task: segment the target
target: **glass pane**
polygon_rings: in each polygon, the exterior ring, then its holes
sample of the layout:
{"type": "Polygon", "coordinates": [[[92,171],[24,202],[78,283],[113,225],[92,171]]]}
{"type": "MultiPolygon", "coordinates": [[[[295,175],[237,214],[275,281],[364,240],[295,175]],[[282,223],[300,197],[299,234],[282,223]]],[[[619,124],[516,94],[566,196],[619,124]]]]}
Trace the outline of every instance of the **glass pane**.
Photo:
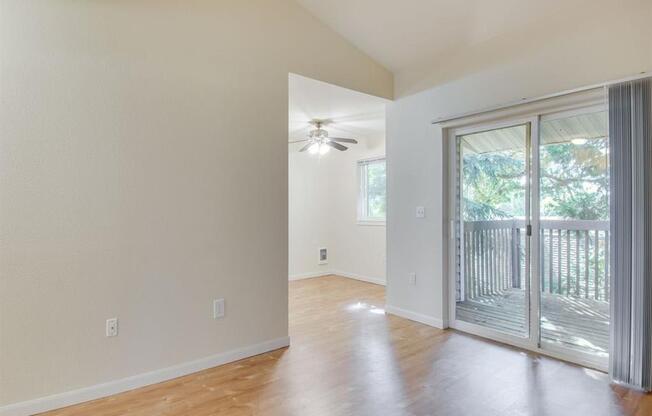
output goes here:
{"type": "Polygon", "coordinates": [[[384,219],[386,214],[386,165],[384,160],[367,164],[367,213],[370,218],[379,218],[384,219]]]}
{"type": "Polygon", "coordinates": [[[483,326],[512,335],[527,337],[529,332],[528,305],[528,285],[526,281],[525,221],[527,216],[526,200],[528,183],[526,150],[529,139],[529,125],[520,125],[461,136],[457,137],[459,169],[458,221],[459,219],[456,319],[483,326]]]}
{"type": "Polygon", "coordinates": [[[608,357],[609,331],[609,288],[608,284],[609,262],[609,206],[608,135],[606,111],[597,111],[541,121],[540,150],[540,257],[541,341],[601,356],[608,357]]]}

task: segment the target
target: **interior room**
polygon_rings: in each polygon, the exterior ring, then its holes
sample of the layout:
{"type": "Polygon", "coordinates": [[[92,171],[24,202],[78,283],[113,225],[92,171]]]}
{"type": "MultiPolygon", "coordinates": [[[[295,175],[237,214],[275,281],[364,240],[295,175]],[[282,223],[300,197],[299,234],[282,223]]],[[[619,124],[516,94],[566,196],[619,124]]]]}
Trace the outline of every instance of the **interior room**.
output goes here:
{"type": "Polygon", "coordinates": [[[648,0],[464,0],[460,1],[318,0],[132,0],[128,1],[0,0],[0,416],[205,416],[300,415],[477,416],[556,415],[652,416],[652,26],[652,3],[648,0]]]}
{"type": "Polygon", "coordinates": [[[292,74],[289,78],[289,144],[288,149],[289,203],[289,280],[296,280],[333,275],[385,285],[386,226],[385,109],[388,100],[292,74]],[[326,140],[334,140],[338,147],[316,143],[311,138],[324,133],[326,140]]]}

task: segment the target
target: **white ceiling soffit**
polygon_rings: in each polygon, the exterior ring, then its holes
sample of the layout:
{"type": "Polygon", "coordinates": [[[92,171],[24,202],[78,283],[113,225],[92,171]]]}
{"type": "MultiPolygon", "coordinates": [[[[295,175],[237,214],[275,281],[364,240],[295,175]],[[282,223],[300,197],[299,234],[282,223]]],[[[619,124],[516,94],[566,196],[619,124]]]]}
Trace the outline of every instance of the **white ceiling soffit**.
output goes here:
{"type": "MultiPolygon", "coordinates": [[[[540,140],[542,144],[549,144],[569,142],[578,139],[590,140],[595,139],[601,139],[607,136],[607,115],[605,110],[596,112],[586,113],[570,117],[562,117],[540,123],[541,135],[540,140]]],[[[486,131],[463,136],[464,145],[469,151],[477,153],[489,153],[510,150],[522,150],[525,146],[525,125],[486,131]]]]}
{"type": "Polygon", "coordinates": [[[324,127],[332,137],[337,137],[378,140],[385,138],[385,106],[388,100],[333,85],[294,74],[289,74],[289,141],[298,140],[306,138],[310,130],[316,128],[308,123],[314,119],[327,119],[333,121],[324,127]]]}
{"type": "Polygon", "coordinates": [[[394,73],[405,71],[418,71],[437,64],[444,57],[457,55],[466,49],[479,46],[496,38],[530,35],[535,26],[539,29],[543,24],[549,30],[558,23],[572,24],[574,17],[581,20],[587,16],[587,11],[609,2],[601,0],[441,0],[297,0],[297,2],[348,40],[394,73]]]}

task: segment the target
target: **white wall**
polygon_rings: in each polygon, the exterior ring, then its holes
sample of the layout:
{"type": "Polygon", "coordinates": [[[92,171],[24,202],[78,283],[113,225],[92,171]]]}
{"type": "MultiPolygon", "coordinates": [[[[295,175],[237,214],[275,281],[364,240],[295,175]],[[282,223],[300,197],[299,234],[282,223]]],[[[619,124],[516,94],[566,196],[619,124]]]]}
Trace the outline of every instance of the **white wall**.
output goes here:
{"type": "Polygon", "coordinates": [[[446,202],[443,182],[442,129],[430,124],[437,117],[468,112],[519,100],[524,97],[534,97],[631,75],[652,69],[652,3],[639,1],[613,2],[609,10],[587,10],[583,20],[566,25],[553,25],[547,39],[539,33],[531,38],[496,41],[495,50],[501,52],[494,57],[461,53],[457,60],[442,63],[443,73],[435,71],[429,76],[397,77],[397,91],[407,91],[434,80],[449,79],[447,70],[458,67],[460,76],[453,81],[442,82],[436,87],[413,95],[400,98],[388,105],[387,120],[388,192],[387,268],[388,272],[387,302],[389,306],[432,323],[446,324],[447,314],[443,270],[446,260],[444,256],[445,221],[443,207],[446,202]],[[426,219],[416,219],[414,211],[417,205],[426,206],[426,219]],[[417,272],[417,286],[408,285],[409,272],[417,272]]]}
{"type": "Polygon", "coordinates": [[[318,265],[318,250],[322,247],[330,248],[331,244],[329,221],[331,216],[330,209],[331,196],[330,189],[330,160],[328,156],[324,158],[318,158],[305,152],[300,153],[293,149],[289,152],[289,210],[288,214],[289,224],[289,278],[293,279],[324,274],[330,270],[330,264],[318,265]]]}
{"type": "Polygon", "coordinates": [[[380,96],[391,97],[392,75],[289,0],[159,1],[136,0],[128,1],[2,0],[0,14],[0,280],[0,406],[107,382],[265,342],[287,339],[288,211],[287,151],[289,71],[380,96]],[[226,319],[212,320],[211,300],[226,297],[226,319]],[[120,318],[120,336],[104,337],[105,319],[116,316],[120,318]]]}
{"type": "Polygon", "coordinates": [[[361,225],[357,224],[357,197],[358,193],[357,160],[385,155],[384,138],[375,139],[360,139],[360,144],[351,146],[344,152],[333,151],[321,159],[307,153],[290,152],[289,175],[290,179],[289,198],[289,243],[290,250],[289,257],[290,279],[330,273],[337,273],[347,276],[356,277],[384,284],[386,265],[385,226],[375,226],[361,225]],[[318,265],[318,251],[319,247],[327,247],[329,252],[329,262],[325,265],[318,265]]]}

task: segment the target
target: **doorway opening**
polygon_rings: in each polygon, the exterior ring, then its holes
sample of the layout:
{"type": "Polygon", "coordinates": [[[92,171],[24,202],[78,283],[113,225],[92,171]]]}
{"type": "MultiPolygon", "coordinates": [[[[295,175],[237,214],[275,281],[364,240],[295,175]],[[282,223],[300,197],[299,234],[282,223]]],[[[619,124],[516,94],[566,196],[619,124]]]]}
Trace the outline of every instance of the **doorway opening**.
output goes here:
{"type": "Polygon", "coordinates": [[[385,285],[385,256],[386,172],[385,149],[385,107],[388,100],[296,75],[289,74],[288,162],[289,280],[297,280],[333,275],[385,285]]]}

